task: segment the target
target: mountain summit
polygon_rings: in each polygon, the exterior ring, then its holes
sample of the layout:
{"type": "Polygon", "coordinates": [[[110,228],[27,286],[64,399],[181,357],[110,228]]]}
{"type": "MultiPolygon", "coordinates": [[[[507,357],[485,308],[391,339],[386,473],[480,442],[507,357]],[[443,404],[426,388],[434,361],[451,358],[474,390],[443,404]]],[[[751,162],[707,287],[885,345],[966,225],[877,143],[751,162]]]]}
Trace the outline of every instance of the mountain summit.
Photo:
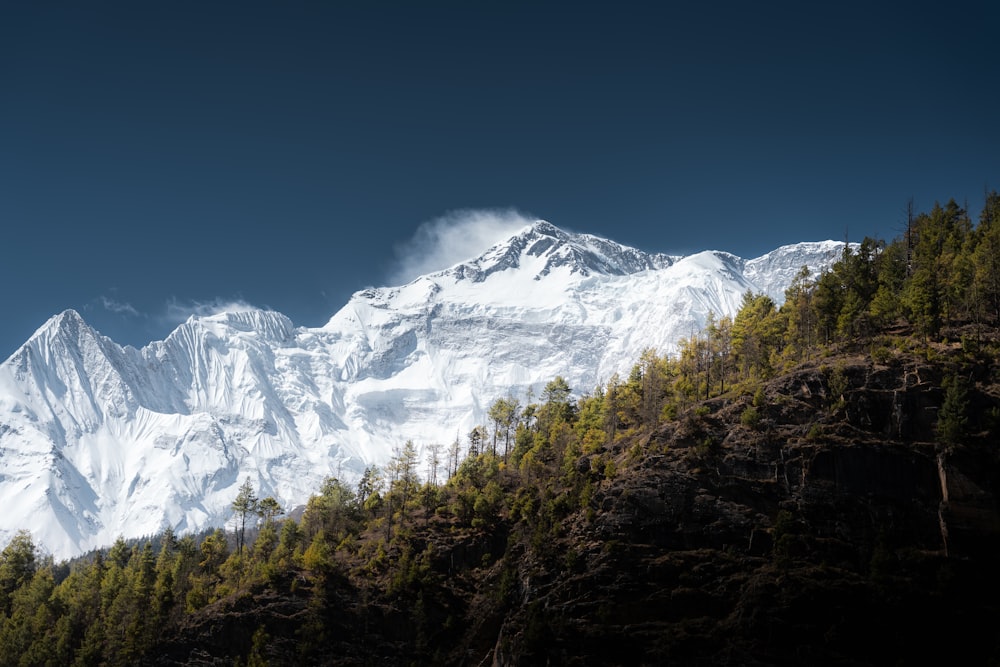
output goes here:
{"type": "Polygon", "coordinates": [[[534,277],[537,281],[557,268],[565,268],[584,277],[594,274],[603,275],[626,275],[645,270],[667,268],[677,259],[661,254],[650,254],[601,238],[585,234],[574,234],[564,231],[545,221],[540,220],[526,227],[516,235],[502,243],[495,245],[478,258],[460,264],[450,270],[457,276],[479,282],[495,272],[521,267],[526,258],[532,264],[542,264],[539,271],[534,277]]]}
{"type": "Polygon", "coordinates": [[[124,537],[152,534],[169,526],[180,533],[225,524],[239,485],[249,477],[261,496],[272,495],[288,509],[304,503],[328,475],[354,482],[368,465],[386,463],[394,447],[410,439],[421,447],[464,439],[495,398],[508,395],[521,399],[560,374],[576,392],[590,391],[616,373],[626,373],[646,346],[673,352],[679,340],[702,328],[709,313],[733,315],[746,291],[767,293],[778,301],[802,265],[817,273],[838,259],[843,244],[830,241],[787,246],[750,261],[719,251],[680,257],[652,254],[589,235],[570,233],[540,220],[474,258],[400,286],[361,290],[321,328],[297,327],[281,313],[251,310],[191,318],[162,340],[138,349],[120,346],[90,328],[74,310],[55,315],[0,367],[0,502],[6,510],[0,520],[0,542],[25,527],[56,557],[69,557],[124,537]]]}

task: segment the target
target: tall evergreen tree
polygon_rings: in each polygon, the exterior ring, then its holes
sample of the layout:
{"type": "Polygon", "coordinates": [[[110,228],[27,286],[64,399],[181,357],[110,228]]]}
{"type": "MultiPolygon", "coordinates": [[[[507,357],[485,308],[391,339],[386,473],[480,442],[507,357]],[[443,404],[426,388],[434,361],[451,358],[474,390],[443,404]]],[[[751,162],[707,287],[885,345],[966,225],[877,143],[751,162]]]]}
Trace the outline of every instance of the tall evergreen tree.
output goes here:
{"type": "Polygon", "coordinates": [[[237,548],[238,554],[242,554],[243,549],[245,542],[245,533],[247,518],[257,513],[258,505],[258,499],[252,483],[248,477],[241,486],[237,495],[232,504],[232,508],[237,519],[237,548]]]}
{"type": "Polygon", "coordinates": [[[973,317],[978,321],[994,324],[1000,323],[1000,193],[993,191],[987,195],[985,204],[980,216],[979,223],[973,236],[972,265],[972,284],[971,289],[973,296],[972,305],[973,317]]]}
{"type": "Polygon", "coordinates": [[[10,596],[19,588],[31,580],[37,570],[37,551],[29,532],[25,530],[19,530],[0,554],[0,613],[10,613],[10,596]]]}
{"type": "Polygon", "coordinates": [[[956,374],[950,380],[946,388],[943,404],[938,414],[937,433],[939,438],[946,444],[960,444],[968,434],[968,392],[964,380],[956,374]]]}

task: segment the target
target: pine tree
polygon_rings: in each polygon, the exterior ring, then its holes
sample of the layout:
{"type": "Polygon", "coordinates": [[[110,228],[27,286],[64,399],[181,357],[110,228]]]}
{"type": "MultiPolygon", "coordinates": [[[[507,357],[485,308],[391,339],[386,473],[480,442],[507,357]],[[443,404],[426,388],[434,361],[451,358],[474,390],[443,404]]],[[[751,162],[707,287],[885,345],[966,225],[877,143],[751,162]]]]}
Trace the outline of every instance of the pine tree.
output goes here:
{"type": "Polygon", "coordinates": [[[435,487],[438,483],[437,475],[441,464],[441,459],[440,455],[442,447],[440,443],[432,443],[427,446],[427,464],[428,476],[427,483],[435,487]]]}
{"type": "Polygon", "coordinates": [[[496,448],[498,437],[503,436],[503,458],[506,462],[510,451],[511,440],[520,412],[520,402],[511,397],[496,399],[491,405],[488,411],[488,416],[494,425],[493,440],[493,454],[496,455],[496,448]]]}
{"type": "Polygon", "coordinates": [[[383,478],[382,473],[378,466],[371,465],[366,467],[361,479],[358,484],[357,495],[357,501],[361,510],[373,516],[382,503],[383,478]]]}
{"type": "Polygon", "coordinates": [[[268,496],[258,502],[256,512],[262,519],[265,526],[271,524],[275,518],[284,513],[284,510],[275,498],[268,496]]]}
{"type": "Polygon", "coordinates": [[[232,504],[232,506],[237,518],[237,551],[241,556],[245,542],[245,533],[247,517],[256,514],[258,509],[258,500],[252,483],[248,477],[241,486],[237,495],[232,504]]]}
{"type": "Polygon", "coordinates": [[[973,296],[972,308],[975,319],[995,324],[1000,322],[1000,193],[993,191],[987,196],[974,237],[974,247],[972,253],[972,263],[973,281],[971,289],[973,296]]]}
{"type": "Polygon", "coordinates": [[[31,580],[37,570],[37,559],[36,548],[28,531],[20,529],[0,554],[0,612],[9,613],[10,607],[10,596],[19,588],[31,580]]]}
{"type": "Polygon", "coordinates": [[[475,457],[480,455],[483,451],[482,446],[486,439],[487,435],[485,427],[478,425],[472,429],[468,435],[469,446],[468,453],[468,457],[475,457]]]}
{"type": "Polygon", "coordinates": [[[968,434],[968,407],[969,403],[967,387],[961,377],[955,375],[951,379],[946,388],[943,404],[938,415],[937,433],[942,442],[949,444],[960,444],[968,434]]]}

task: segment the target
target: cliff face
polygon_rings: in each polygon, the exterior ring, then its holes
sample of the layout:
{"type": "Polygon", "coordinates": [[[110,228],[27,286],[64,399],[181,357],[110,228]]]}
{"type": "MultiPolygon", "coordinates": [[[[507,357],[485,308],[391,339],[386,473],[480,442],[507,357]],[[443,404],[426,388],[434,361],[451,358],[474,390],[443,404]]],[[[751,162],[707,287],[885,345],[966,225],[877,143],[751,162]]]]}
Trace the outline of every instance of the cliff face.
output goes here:
{"type": "MultiPolygon", "coordinates": [[[[708,414],[687,417],[659,429],[643,447],[651,452],[595,494],[596,515],[590,522],[577,517],[565,541],[565,550],[578,549],[571,567],[523,589],[528,602],[506,619],[493,664],[523,664],[526,655],[583,664],[596,655],[605,664],[913,664],[933,656],[978,664],[1000,657],[1000,646],[989,628],[998,619],[997,576],[990,564],[1000,548],[1000,521],[996,495],[1000,474],[997,433],[988,422],[988,407],[998,403],[986,386],[969,398],[970,437],[965,445],[945,447],[931,442],[940,405],[943,367],[908,358],[878,365],[865,358],[842,358],[834,368],[804,367],[767,385],[758,420],[748,427],[740,417],[752,406],[750,398],[710,401],[708,414]]],[[[987,381],[994,369],[977,366],[970,371],[987,381]]]]}
{"type": "MultiPolygon", "coordinates": [[[[588,474],[601,456],[612,455],[618,470],[612,475],[596,475],[584,502],[549,522],[535,504],[471,531],[428,518],[414,527],[409,554],[425,553],[426,574],[388,592],[356,576],[329,578],[312,590],[313,612],[289,594],[282,615],[258,611],[250,624],[267,628],[274,639],[268,655],[274,665],[294,663],[288,620],[298,614],[323,628],[323,649],[310,654],[314,664],[403,664],[412,661],[445,664],[771,665],[776,664],[874,665],[926,663],[927,659],[983,665],[999,659],[1000,577],[994,562],[1000,550],[1000,515],[997,504],[1000,464],[996,426],[989,417],[999,404],[993,363],[964,363],[960,369],[976,382],[969,394],[967,438],[954,446],[935,443],[934,431],[943,401],[942,380],[958,367],[899,353],[879,364],[866,357],[841,357],[802,367],[764,385],[756,395],[710,400],[644,436],[620,440],[612,451],[579,458],[576,471],[588,474]]],[[[197,641],[231,632],[243,601],[215,605],[164,644],[158,664],[186,663],[197,641]]]]}

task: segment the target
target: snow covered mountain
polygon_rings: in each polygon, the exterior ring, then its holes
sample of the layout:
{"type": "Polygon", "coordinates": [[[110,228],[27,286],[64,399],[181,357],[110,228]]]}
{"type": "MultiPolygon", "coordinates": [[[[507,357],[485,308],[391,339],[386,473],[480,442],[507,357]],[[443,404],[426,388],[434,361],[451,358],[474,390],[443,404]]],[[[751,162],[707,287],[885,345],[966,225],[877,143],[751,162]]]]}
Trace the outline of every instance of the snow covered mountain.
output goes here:
{"type": "Polygon", "coordinates": [[[180,532],[225,524],[239,484],[249,476],[261,496],[272,495],[287,508],[304,503],[329,474],[356,481],[367,464],[387,462],[393,447],[410,438],[419,445],[450,443],[484,421],[485,410],[497,396],[521,397],[561,374],[577,392],[588,392],[617,372],[626,374],[645,346],[673,352],[678,340],[701,329],[709,312],[734,315],[746,290],[768,293],[780,303],[785,288],[803,264],[818,273],[839,258],[843,244],[831,241],[790,245],[750,261],[719,251],[683,257],[650,254],[590,235],[568,233],[540,220],[478,257],[398,287],[360,291],[321,328],[297,327],[282,314],[258,310],[191,318],[164,339],[141,348],[122,347],[91,329],[74,310],[55,315],[0,367],[0,535],[2,545],[20,528],[29,528],[38,542],[60,559],[111,543],[116,537],[149,535],[169,526],[180,532]]]}

